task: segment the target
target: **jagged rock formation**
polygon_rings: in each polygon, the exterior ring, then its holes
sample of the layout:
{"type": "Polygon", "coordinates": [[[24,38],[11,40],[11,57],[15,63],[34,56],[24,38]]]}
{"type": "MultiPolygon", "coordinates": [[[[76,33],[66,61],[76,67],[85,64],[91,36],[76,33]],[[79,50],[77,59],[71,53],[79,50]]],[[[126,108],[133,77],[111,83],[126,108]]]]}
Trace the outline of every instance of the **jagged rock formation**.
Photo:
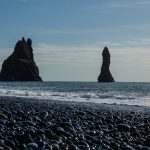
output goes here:
{"type": "Polygon", "coordinates": [[[0,81],[42,81],[41,77],[39,76],[39,72],[38,68],[35,63],[34,61],[32,45],[32,41],[33,40],[29,39],[26,41],[23,37],[21,41],[19,40],[16,45],[14,49],[14,51],[3,63],[0,75],[0,81]]]}
{"type": "Polygon", "coordinates": [[[110,63],[110,55],[109,51],[107,47],[105,47],[102,53],[103,59],[101,70],[101,72],[98,78],[98,82],[114,82],[114,80],[109,69],[110,63]]]}

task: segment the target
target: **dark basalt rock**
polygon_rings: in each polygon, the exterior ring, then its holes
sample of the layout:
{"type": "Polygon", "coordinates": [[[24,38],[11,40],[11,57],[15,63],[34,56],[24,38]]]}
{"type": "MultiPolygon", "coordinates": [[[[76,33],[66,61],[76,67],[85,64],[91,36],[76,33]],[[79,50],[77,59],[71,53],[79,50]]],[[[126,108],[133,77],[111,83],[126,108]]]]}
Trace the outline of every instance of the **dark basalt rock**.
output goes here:
{"type": "Polygon", "coordinates": [[[14,49],[14,52],[3,62],[2,69],[0,75],[0,81],[42,81],[42,79],[39,75],[39,70],[34,61],[32,45],[32,41],[33,40],[29,39],[26,41],[23,37],[22,40],[19,40],[16,45],[14,49]]]}
{"type": "Polygon", "coordinates": [[[109,51],[107,47],[105,47],[102,53],[103,59],[101,70],[101,72],[98,78],[98,82],[114,82],[114,80],[109,69],[110,63],[110,55],[109,51]]]}

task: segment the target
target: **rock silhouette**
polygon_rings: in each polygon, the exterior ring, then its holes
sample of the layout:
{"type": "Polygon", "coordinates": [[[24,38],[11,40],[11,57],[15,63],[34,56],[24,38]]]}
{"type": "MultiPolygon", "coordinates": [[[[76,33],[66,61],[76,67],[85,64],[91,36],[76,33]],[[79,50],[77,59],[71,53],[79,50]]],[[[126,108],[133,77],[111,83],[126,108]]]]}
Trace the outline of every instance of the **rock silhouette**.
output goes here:
{"type": "Polygon", "coordinates": [[[98,82],[114,82],[114,80],[109,69],[110,63],[110,55],[109,51],[107,47],[105,47],[102,53],[103,59],[101,70],[101,72],[98,78],[98,82]]]}
{"type": "Polygon", "coordinates": [[[23,37],[22,40],[19,40],[16,45],[14,49],[14,51],[3,63],[0,75],[0,81],[42,81],[42,79],[39,75],[39,70],[34,61],[32,45],[32,41],[33,40],[29,39],[26,41],[23,37]]]}

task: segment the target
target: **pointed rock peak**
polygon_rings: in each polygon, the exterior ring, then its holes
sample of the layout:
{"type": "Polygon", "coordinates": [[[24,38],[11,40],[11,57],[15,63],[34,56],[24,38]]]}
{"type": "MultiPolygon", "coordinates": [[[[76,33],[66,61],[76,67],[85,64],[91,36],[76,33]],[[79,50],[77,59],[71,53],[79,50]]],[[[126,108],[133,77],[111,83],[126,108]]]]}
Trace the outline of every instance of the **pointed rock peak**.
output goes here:
{"type": "Polygon", "coordinates": [[[26,43],[25,39],[26,38],[22,37],[22,42],[26,43]]]}
{"type": "Polygon", "coordinates": [[[98,78],[98,82],[114,82],[114,80],[109,69],[110,63],[110,55],[109,51],[107,47],[104,47],[102,54],[103,60],[101,70],[101,72],[98,78]]]}
{"type": "Polygon", "coordinates": [[[29,39],[27,39],[27,45],[30,47],[32,47],[32,41],[29,37],[29,39]]]}
{"type": "Polygon", "coordinates": [[[35,62],[34,61],[33,51],[32,46],[32,41],[31,39],[27,39],[27,42],[23,36],[22,40],[19,40],[16,45],[14,49],[14,51],[4,62],[2,66],[2,69],[0,75],[0,80],[3,81],[42,81],[41,77],[39,76],[39,72],[38,67],[37,67],[35,62]]]}
{"type": "Polygon", "coordinates": [[[109,54],[109,51],[107,47],[104,47],[102,55],[104,55],[107,54],[105,55],[109,54]]]}
{"type": "Polygon", "coordinates": [[[107,47],[105,46],[103,50],[104,51],[109,51],[107,47]]]}

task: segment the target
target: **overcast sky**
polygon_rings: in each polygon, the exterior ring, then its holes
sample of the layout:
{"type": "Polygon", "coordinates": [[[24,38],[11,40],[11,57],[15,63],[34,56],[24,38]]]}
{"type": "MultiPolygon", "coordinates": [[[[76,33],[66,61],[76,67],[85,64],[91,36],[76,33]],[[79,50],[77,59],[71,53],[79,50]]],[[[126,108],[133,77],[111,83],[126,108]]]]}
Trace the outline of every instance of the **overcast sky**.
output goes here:
{"type": "Polygon", "coordinates": [[[26,38],[30,37],[33,42],[34,56],[40,71],[40,74],[45,81],[96,81],[99,74],[102,61],[101,53],[105,45],[109,48],[111,55],[111,65],[110,69],[114,78],[116,81],[131,82],[150,82],[150,0],[73,0],[0,0],[0,70],[3,61],[11,54],[16,43],[20,39],[24,36],[26,38]]]}

